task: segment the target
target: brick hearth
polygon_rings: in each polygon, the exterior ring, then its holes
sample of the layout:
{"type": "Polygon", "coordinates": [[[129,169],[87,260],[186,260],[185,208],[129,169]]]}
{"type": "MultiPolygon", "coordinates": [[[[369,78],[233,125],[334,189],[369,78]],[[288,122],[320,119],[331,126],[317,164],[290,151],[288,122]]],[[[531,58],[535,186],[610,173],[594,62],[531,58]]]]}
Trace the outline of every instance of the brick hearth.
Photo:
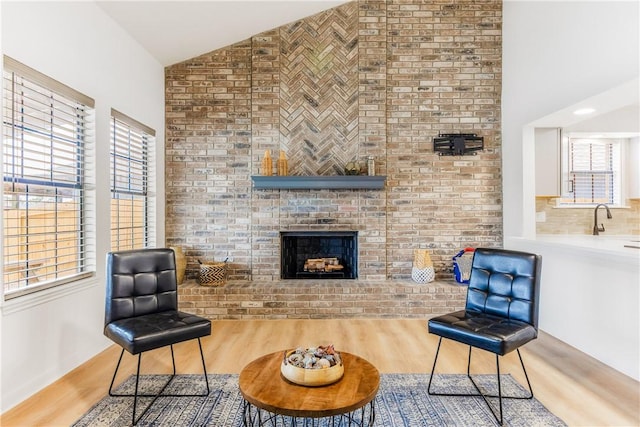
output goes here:
{"type": "Polygon", "coordinates": [[[426,318],[464,308],[467,287],[448,281],[438,281],[427,284],[419,284],[404,280],[389,281],[317,280],[251,281],[232,281],[221,287],[200,286],[193,280],[188,280],[179,287],[180,310],[204,316],[210,319],[256,319],[299,318],[308,319],[364,317],[369,318],[426,318]]]}

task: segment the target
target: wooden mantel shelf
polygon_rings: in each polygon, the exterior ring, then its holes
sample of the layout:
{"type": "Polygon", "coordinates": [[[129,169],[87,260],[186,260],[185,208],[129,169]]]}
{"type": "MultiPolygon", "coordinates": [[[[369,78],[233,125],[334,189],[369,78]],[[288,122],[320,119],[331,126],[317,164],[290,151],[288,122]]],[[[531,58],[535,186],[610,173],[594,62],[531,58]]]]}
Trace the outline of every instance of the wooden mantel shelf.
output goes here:
{"type": "Polygon", "coordinates": [[[338,176],[251,176],[255,189],[383,189],[386,181],[386,176],[348,175],[340,175],[338,176]]]}

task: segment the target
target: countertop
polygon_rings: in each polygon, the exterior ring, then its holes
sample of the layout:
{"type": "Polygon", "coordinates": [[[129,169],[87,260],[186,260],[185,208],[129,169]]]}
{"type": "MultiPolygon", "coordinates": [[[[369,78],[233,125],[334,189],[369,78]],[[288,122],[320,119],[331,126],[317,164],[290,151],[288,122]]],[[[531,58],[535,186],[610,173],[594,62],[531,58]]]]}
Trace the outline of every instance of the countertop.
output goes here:
{"type": "Polygon", "coordinates": [[[507,242],[511,239],[529,244],[538,245],[560,249],[564,249],[575,254],[590,255],[595,257],[600,261],[607,260],[625,263],[630,263],[631,265],[640,266],[640,249],[631,247],[625,247],[625,245],[640,247],[640,236],[634,235],[607,235],[603,233],[597,236],[591,235],[557,234],[549,235],[545,235],[538,234],[532,239],[517,237],[512,237],[504,240],[507,242]]]}

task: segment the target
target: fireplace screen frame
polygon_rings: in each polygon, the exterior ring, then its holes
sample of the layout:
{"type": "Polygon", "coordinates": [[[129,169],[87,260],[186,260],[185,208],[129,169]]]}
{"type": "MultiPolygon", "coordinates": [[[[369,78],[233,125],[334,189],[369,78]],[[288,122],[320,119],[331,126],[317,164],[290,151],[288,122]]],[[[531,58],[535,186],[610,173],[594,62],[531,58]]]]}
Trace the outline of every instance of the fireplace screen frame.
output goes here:
{"type": "Polygon", "coordinates": [[[281,231],[280,236],[280,277],[285,280],[290,279],[358,279],[358,231],[281,231]],[[335,272],[305,272],[303,268],[305,259],[312,258],[322,258],[337,257],[344,267],[343,271],[335,272]],[[301,243],[305,245],[313,245],[311,252],[302,248],[303,253],[299,253],[299,247],[301,243]],[[294,266],[290,261],[294,256],[296,261],[294,266]],[[308,239],[315,239],[311,244],[308,239]],[[340,240],[340,245],[336,242],[340,240]]]}

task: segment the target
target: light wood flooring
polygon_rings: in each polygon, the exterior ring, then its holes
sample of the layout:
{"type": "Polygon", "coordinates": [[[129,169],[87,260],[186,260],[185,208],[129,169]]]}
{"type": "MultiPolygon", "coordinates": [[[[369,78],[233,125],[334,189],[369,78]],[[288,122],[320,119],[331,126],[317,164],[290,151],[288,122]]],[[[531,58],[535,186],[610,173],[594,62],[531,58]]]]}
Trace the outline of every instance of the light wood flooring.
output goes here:
{"type": "MultiPolygon", "coordinates": [[[[430,371],[437,344],[437,337],[427,333],[426,320],[408,319],[343,319],[339,320],[230,320],[213,321],[213,334],[202,341],[209,373],[239,373],[247,363],[263,354],[289,348],[333,343],[337,349],[356,354],[376,365],[381,373],[426,373],[430,371]]],[[[523,348],[522,353],[536,398],[570,426],[640,426],[640,402],[639,383],[542,332],[540,337],[523,348]]],[[[106,394],[120,349],[112,346],[62,378],[4,414],[0,420],[1,426],[57,426],[70,425],[106,394]]],[[[467,347],[450,341],[443,341],[437,372],[463,373],[466,367],[467,347]]],[[[178,373],[201,373],[201,365],[196,342],[175,345],[178,373]]],[[[169,349],[160,349],[143,355],[143,373],[168,373],[170,365],[169,349]]],[[[493,373],[495,369],[494,355],[475,350],[472,372],[493,373]]],[[[506,356],[501,363],[501,372],[512,374],[521,384],[525,384],[515,352],[506,356]]],[[[136,358],[126,353],[123,360],[124,370],[116,381],[120,382],[134,372],[136,358]]]]}

